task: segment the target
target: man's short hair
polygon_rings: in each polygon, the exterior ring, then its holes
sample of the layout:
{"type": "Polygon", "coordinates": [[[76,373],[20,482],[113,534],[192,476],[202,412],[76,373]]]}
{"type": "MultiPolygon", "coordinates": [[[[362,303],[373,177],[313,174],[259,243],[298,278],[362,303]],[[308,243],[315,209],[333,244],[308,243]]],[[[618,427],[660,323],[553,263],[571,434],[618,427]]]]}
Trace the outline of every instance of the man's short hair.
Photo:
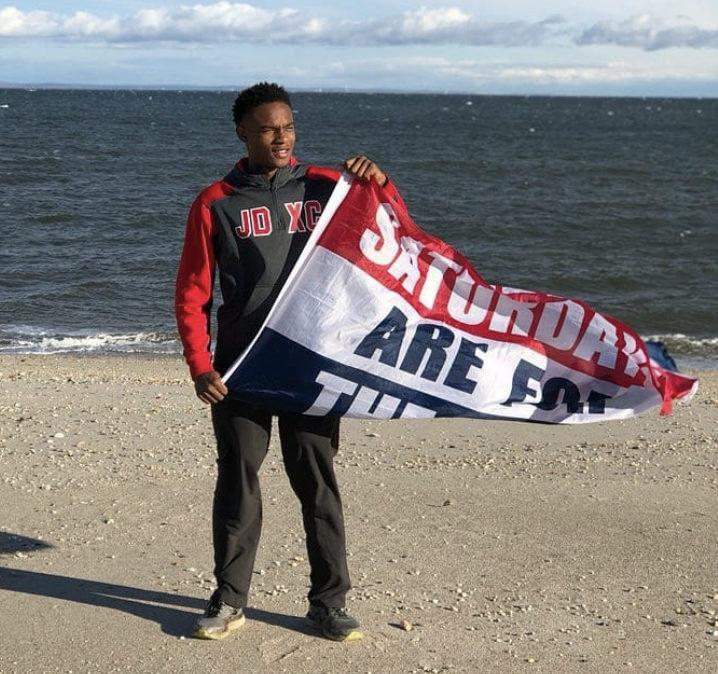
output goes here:
{"type": "Polygon", "coordinates": [[[241,91],[236,98],[233,107],[233,117],[235,125],[239,125],[246,114],[255,108],[266,103],[281,102],[286,104],[291,108],[291,102],[288,92],[281,86],[275,83],[261,82],[241,91]]]}

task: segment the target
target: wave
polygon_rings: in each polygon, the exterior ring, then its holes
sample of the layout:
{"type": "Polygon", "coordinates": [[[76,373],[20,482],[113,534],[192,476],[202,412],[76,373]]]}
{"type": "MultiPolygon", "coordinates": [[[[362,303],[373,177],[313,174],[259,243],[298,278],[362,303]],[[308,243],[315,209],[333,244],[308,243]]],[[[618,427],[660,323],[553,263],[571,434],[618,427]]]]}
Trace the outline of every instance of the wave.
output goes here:
{"type": "MultiPolygon", "coordinates": [[[[75,331],[63,333],[33,326],[16,326],[0,325],[0,354],[114,353],[119,354],[181,354],[182,346],[175,331],[144,331],[118,334],[104,331],[75,331]]],[[[653,340],[662,342],[668,351],[677,361],[680,368],[718,369],[718,337],[696,337],[680,333],[645,335],[644,341],[653,340]]]]}
{"type": "Polygon", "coordinates": [[[92,352],[103,353],[160,353],[173,354],[181,352],[181,345],[176,333],[157,331],[140,332],[128,334],[116,334],[86,331],[63,334],[29,326],[0,326],[0,354],[29,354],[82,353],[92,352]]]}
{"type": "Polygon", "coordinates": [[[680,333],[646,336],[642,337],[645,341],[652,340],[663,342],[667,349],[678,355],[718,356],[718,337],[694,337],[680,333]]]}

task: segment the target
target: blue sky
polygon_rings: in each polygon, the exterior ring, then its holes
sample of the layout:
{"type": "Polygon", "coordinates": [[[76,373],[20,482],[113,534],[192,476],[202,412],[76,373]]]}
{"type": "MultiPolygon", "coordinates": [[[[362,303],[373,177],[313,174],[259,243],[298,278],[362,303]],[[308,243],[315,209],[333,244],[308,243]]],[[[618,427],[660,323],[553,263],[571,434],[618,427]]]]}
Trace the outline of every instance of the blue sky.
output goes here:
{"type": "Polygon", "coordinates": [[[5,4],[0,0],[0,83],[240,87],[261,79],[276,80],[291,88],[329,88],[452,91],[495,94],[681,95],[718,96],[718,0],[647,0],[584,2],[577,0],[451,2],[406,2],[399,0],[321,3],[311,0],[261,1],[197,0],[184,4],[153,0],[117,0],[113,2],[90,2],[81,0],[23,1],[5,4]]]}

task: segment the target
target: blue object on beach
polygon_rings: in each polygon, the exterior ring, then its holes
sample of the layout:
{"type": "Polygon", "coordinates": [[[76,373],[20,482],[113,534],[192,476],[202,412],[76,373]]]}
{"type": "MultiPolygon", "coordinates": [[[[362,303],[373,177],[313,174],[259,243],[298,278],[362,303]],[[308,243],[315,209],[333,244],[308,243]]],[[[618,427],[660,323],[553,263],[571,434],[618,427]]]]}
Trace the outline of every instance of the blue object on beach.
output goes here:
{"type": "Polygon", "coordinates": [[[646,345],[650,358],[657,362],[662,368],[669,371],[678,372],[678,368],[673,358],[669,354],[665,346],[662,342],[655,340],[648,340],[646,345]]]}

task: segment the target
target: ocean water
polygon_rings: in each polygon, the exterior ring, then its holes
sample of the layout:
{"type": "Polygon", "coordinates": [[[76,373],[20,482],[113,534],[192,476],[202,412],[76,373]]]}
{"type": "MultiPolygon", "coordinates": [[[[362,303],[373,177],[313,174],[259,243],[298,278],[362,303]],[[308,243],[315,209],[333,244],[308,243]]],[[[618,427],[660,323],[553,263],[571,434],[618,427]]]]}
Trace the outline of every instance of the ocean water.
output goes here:
{"type": "MultiPolygon", "coordinates": [[[[418,224],[460,249],[489,281],[583,299],[636,328],[644,336],[661,338],[681,365],[718,368],[718,99],[630,99],[316,93],[297,93],[293,97],[298,133],[297,155],[304,160],[332,166],[358,151],[373,157],[397,184],[418,224]]],[[[173,287],[187,209],[198,190],[225,174],[243,153],[231,121],[232,92],[96,90],[92,91],[13,89],[0,92],[0,353],[78,351],[172,353],[179,351],[172,309],[173,287]]]]}

